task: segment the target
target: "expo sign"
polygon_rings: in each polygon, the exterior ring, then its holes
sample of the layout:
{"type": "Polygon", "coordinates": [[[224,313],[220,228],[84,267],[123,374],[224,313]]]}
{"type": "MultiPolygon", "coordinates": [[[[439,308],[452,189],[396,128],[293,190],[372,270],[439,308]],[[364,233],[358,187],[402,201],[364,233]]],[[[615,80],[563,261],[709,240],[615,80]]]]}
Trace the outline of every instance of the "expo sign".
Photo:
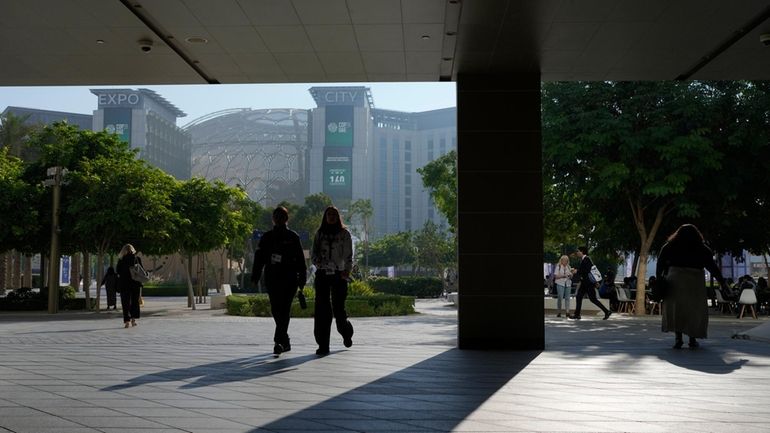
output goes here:
{"type": "Polygon", "coordinates": [[[140,95],[137,93],[103,93],[98,95],[98,102],[99,106],[131,106],[138,105],[141,99],[140,95]]]}

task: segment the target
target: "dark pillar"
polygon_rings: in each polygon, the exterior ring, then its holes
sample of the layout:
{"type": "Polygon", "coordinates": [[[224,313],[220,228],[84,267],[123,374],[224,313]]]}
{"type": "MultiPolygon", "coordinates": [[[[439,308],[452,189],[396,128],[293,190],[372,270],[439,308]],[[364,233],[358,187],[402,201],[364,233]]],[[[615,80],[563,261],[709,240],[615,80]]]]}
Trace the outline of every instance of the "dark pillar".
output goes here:
{"type": "Polygon", "coordinates": [[[457,81],[458,131],[458,201],[459,281],[458,344],[461,349],[542,349],[544,345],[543,292],[543,224],[540,101],[540,74],[522,76],[459,75],[457,81]]]}

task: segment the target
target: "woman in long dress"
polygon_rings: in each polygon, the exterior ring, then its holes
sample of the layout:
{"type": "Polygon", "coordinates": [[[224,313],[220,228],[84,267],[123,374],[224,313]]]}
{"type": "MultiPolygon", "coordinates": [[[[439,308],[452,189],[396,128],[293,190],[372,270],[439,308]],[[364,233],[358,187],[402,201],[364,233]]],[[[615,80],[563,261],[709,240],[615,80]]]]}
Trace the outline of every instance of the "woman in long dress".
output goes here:
{"type": "Polygon", "coordinates": [[[662,320],[662,332],[675,332],[675,350],[683,346],[683,334],[689,335],[689,347],[693,349],[699,347],[698,338],[707,338],[708,318],[707,293],[703,269],[707,269],[724,287],[724,279],[713,258],[713,252],[706,246],[702,234],[693,224],[683,224],[671,235],[660,251],[656,272],[658,284],[664,280],[668,287],[664,300],[664,312],[662,320]]]}

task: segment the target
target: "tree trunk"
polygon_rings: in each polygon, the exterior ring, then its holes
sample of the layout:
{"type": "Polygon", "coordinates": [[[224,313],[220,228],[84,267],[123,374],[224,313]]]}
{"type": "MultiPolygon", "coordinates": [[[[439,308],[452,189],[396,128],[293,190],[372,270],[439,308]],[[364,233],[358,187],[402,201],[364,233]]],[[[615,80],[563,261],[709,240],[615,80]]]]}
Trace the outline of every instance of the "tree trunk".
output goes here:
{"type": "Polygon", "coordinates": [[[82,254],[83,258],[83,275],[82,273],[83,281],[83,289],[85,294],[86,304],[86,310],[91,310],[91,301],[90,286],[91,282],[90,261],[90,254],[85,252],[82,254]]]}
{"type": "Polygon", "coordinates": [[[104,252],[100,250],[97,254],[97,269],[96,267],[97,277],[96,279],[97,283],[96,301],[95,308],[96,312],[100,312],[101,290],[101,282],[103,281],[104,271],[104,252]]]}
{"type": "Polygon", "coordinates": [[[81,272],[80,263],[80,257],[79,253],[75,253],[71,255],[70,260],[71,269],[70,276],[70,284],[74,287],[76,291],[79,291],[79,284],[81,272]]]}
{"type": "Polygon", "coordinates": [[[21,259],[22,255],[17,251],[13,250],[13,288],[19,288],[22,286],[21,277],[22,272],[21,259]]]}
{"type": "Polygon", "coordinates": [[[192,270],[192,254],[187,254],[187,266],[185,266],[185,255],[180,253],[180,259],[184,268],[186,271],[186,277],[188,285],[188,307],[196,311],[196,306],[194,300],[194,294],[191,276],[192,270]]]}
{"type": "Polygon", "coordinates": [[[644,213],[645,209],[639,201],[634,202],[629,200],[631,207],[634,221],[640,236],[640,246],[637,269],[637,281],[635,307],[636,315],[646,315],[646,285],[647,263],[652,244],[663,220],[664,215],[668,212],[669,203],[664,204],[658,208],[651,227],[647,229],[644,213]]]}
{"type": "Polygon", "coordinates": [[[2,288],[6,288],[8,289],[12,288],[11,285],[10,271],[11,269],[10,251],[8,251],[0,255],[1,260],[2,258],[2,288]]]}
{"type": "Polygon", "coordinates": [[[25,287],[32,287],[32,255],[27,254],[25,255],[24,270],[24,276],[22,284],[25,287]]]}

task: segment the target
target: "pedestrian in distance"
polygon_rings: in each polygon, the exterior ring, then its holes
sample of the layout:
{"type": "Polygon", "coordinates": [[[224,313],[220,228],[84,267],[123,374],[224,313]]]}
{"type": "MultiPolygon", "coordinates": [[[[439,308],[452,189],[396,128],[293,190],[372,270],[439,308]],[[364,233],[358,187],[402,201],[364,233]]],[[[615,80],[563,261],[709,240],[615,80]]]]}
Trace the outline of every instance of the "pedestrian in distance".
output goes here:
{"type": "Polygon", "coordinates": [[[566,255],[562,255],[554,268],[554,282],[556,287],[557,301],[557,308],[558,312],[556,317],[561,317],[564,312],[565,317],[569,317],[570,310],[571,288],[572,284],[573,270],[570,266],[569,261],[569,257],[566,255]],[[562,309],[563,304],[565,309],[562,309]]]}
{"type": "Polygon", "coordinates": [[[123,314],[124,327],[127,328],[138,325],[137,321],[140,317],[141,313],[140,308],[140,302],[142,283],[133,279],[131,273],[131,268],[136,264],[142,265],[141,258],[136,255],[137,252],[131,244],[126,244],[122,248],[119,254],[119,259],[116,266],[116,272],[118,276],[118,286],[121,296],[121,303],[123,314]]]}
{"type": "Polygon", "coordinates": [[[604,312],[603,320],[607,320],[612,313],[597,299],[596,290],[598,283],[592,282],[589,276],[594,265],[588,254],[588,248],[584,246],[580,246],[575,253],[581,261],[576,273],[576,275],[580,280],[576,298],[576,307],[572,319],[581,320],[581,310],[583,297],[587,295],[590,301],[604,312]]]}
{"type": "Polygon", "coordinates": [[[706,301],[708,293],[705,283],[704,270],[705,267],[723,288],[726,282],[713,258],[713,253],[706,245],[703,237],[697,227],[691,224],[684,224],[674,232],[660,250],[656,270],[658,284],[664,279],[667,288],[663,303],[662,332],[675,332],[675,349],[680,349],[683,345],[683,333],[689,336],[689,347],[693,349],[699,347],[698,338],[707,338],[708,318],[708,306],[706,301]]]}
{"type": "Polygon", "coordinates": [[[291,312],[291,307],[293,299],[304,286],[306,279],[306,268],[305,259],[299,235],[288,228],[289,213],[285,207],[279,206],[272,213],[273,228],[265,233],[260,239],[255,255],[251,276],[252,282],[257,283],[260,279],[264,268],[266,285],[275,326],[273,352],[275,356],[291,350],[290,338],[288,334],[291,312]]]}
{"type": "Polygon", "coordinates": [[[115,311],[117,308],[117,302],[118,276],[114,269],[111,265],[107,270],[100,285],[105,287],[107,299],[107,311],[112,307],[115,311]]]}
{"type": "Polygon", "coordinates": [[[337,208],[329,205],[324,212],[321,224],[314,237],[311,255],[312,262],[317,268],[314,285],[316,294],[315,305],[314,335],[318,347],[316,354],[322,356],[329,354],[332,314],[336,323],[337,330],[342,337],[344,346],[348,348],[352,346],[353,326],[349,321],[345,307],[352,264],[352,238],[350,233],[343,223],[337,208]]]}

